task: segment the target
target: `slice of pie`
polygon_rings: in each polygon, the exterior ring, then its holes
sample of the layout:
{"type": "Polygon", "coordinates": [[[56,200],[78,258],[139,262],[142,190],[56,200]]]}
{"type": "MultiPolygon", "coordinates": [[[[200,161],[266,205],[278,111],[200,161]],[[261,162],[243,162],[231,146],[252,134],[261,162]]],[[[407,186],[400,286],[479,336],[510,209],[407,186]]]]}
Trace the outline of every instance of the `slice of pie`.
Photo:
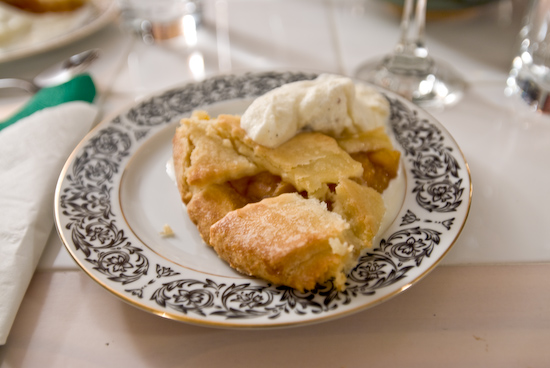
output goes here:
{"type": "Polygon", "coordinates": [[[385,211],[384,203],[380,194],[397,174],[400,155],[393,147],[383,127],[364,133],[337,139],[318,132],[303,132],[275,148],[268,148],[253,141],[241,127],[239,116],[221,115],[213,120],[204,112],[196,111],[190,118],[182,120],[173,139],[173,159],[178,188],[191,220],[195,223],[204,241],[213,247],[220,257],[241,273],[262,278],[272,283],[289,286],[301,291],[312,289],[318,284],[331,282],[339,289],[345,288],[346,274],[354,265],[361,250],[371,246],[385,211]]]}

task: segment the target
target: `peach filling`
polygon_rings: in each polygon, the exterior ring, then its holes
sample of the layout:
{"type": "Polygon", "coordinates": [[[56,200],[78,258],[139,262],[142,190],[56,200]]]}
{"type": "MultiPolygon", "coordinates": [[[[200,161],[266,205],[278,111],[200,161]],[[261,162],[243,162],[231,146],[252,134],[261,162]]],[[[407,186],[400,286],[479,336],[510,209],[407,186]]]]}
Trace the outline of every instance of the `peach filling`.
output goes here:
{"type": "Polygon", "coordinates": [[[353,153],[351,157],[362,164],[364,170],[362,179],[366,182],[367,186],[372,188],[381,193],[388,187],[390,181],[397,176],[399,166],[400,152],[395,150],[391,150],[383,148],[374,151],[353,153]]]}
{"type": "MultiPolygon", "coordinates": [[[[400,152],[398,151],[386,149],[379,149],[374,151],[354,153],[350,156],[362,164],[364,170],[362,178],[363,183],[381,193],[388,187],[390,181],[397,176],[399,166],[400,152]]],[[[251,203],[258,202],[265,198],[274,197],[284,193],[297,192],[293,185],[282,180],[281,177],[265,171],[258,174],[234,180],[228,182],[229,186],[235,190],[240,195],[245,198],[246,202],[251,203]]],[[[333,192],[337,184],[329,183],[328,186],[331,192],[333,192]]],[[[308,197],[307,192],[299,193],[306,198],[308,197]]],[[[329,209],[332,207],[330,201],[326,201],[329,209]]]]}

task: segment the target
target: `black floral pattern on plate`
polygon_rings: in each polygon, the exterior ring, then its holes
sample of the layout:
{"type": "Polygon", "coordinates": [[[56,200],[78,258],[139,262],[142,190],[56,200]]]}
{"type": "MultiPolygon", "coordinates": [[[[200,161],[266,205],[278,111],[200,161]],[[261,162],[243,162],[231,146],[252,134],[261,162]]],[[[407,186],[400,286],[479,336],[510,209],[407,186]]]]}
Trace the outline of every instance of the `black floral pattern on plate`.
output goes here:
{"type": "Polygon", "coordinates": [[[272,72],[268,73],[220,76],[172,90],[146,100],[113,120],[93,136],[78,153],[64,178],[59,200],[64,226],[70,235],[69,248],[82,255],[85,262],[110,282],[134,286],[124,289],[131,298],[151,300],[160,310],[188,315],[229,320],[244,320],[264,317],[274,321],[287,313],[298,316],[317,315],[336,310],[362,296],[373,296],[379,290],[406,278],[410,270],[420,266],[440,243],[442,234],[452,229],[455,217],[440,219],[430,213],[451,214],[464,204],[464,192],[468,189],[460,173],[460,162],[438,127],[426,119],[419,118],[416,110],[398,98],[387,96],[391,106],[390,127],[409,167],[415,182],[410,194],[415,197],[416,205],[405,209],[398,230],[381,240],[378,246],[361,256],[356,267],[350,272],[346,290],[338,291],[329,283],[303,293],[287,287],[271,285],[258,280],[241,283],[223,283],[204,276],[194,278],[182,277],[169,261],[151,263],[147,250],[130,241],[122,224],[117,221],[116,203],[112,203],[111,195],[116,189],[122,164],[130,157],[135,146],[157,128],[176,121],[193,110],[217,102],[258,96],[285,83],[314,78],[313,74],[272,72]],[[150,276],[152,265],[157,275],[150,276]]]}

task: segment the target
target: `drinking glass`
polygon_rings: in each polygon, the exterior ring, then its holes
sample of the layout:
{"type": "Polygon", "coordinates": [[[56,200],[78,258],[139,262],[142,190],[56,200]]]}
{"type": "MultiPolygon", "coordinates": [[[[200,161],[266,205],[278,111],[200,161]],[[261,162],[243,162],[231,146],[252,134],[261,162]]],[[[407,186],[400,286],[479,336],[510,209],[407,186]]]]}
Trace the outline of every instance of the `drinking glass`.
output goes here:
{"type": "Polygon", "coordinates": [[[423,107],[441,108],[457,103],[462,97],[467,84],[460,75],[449,65],[439,60],[435,61],[430,55],[424,41],[426,9],[426,0],[405,0],[401,23],[401,36],[392,53],[388,54],[380,60],[369,61],[361,66],[356,73],[356,77],[380,86],[397,93],[423,107]]]}
{"type": "Polygon", "coordinates": [[[519,35],[519,46],[516,55],[513,60],[505,91],[507,95],[517,94],[535,110],[545,113],[550,113],[550,0],[531,0],[525,14],[524,22],[519,35]]]}
{"type": "Polygon", "coordinates": [[[118,4],[121,12],[121,18],[124,25],[134,33],[141,37],[147,43],[155,43],[182,37],[186,37],[191,33],[195,33],[197,25],[200,21],[201,11],[201,0],[118,0],[118,4]]]}

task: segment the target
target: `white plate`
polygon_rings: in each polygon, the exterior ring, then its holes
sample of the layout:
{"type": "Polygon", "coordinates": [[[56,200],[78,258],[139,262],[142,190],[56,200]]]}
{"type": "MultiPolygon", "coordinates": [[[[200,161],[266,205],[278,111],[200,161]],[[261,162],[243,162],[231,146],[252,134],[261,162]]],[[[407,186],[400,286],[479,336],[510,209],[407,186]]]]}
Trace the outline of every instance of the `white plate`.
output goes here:
{"type": "MultiPolygon", "coordinates": [[[[89,0],[89,2],[81,8],[71,12],[63,13],[53,13],[35,14],[15,10],[16,14],[24,17],[30,22],[30,26],[23,32],[12,38],[0,42],[0,62],[11,61],[43,52],[74,42],[99,30],[114,19],[118,11],[115,2],[111,0],[89,0]]],[[[6,5],[1,5],[6,9],[10,8],[6,5]]]]}
{"type": "Polygon", "coordinates": [[[310,323],[341,316],[378,304],[408,288],[435,267],[455,242],[466,221],[471,199],[471,181],[468,167],[456,143],[445,129],[427,113],[397,96],[384,91],[391,104],[390,132],[402,154],[401,186],[393,189],[396,206],[373,248],[363,254],[349,277],[347,289],[341,293],[328,286],[304,293],[240,275],[219,259],[212,249],[202,242],[197,230],[188,218],[175,185],[166,172],[166,164],[171,156],[171,139],[179,120],[197,108],[204,109],[214,116],[220,113],[242,113],[253,98],[285,83],[314,77],[308,73],[271,73],[220,76],[172,90],[147,99],[112,119],[103,122],[82,141],[70,157],[61,175],[56,192],[56,226],[65,246],[82,269],[103,287],[129,303],[152,313],[180,321],[224,327],[272,327],[310,323]],[[164,239],[160,234],[164,224],[171,226],[177,236],[164,239]]]}

